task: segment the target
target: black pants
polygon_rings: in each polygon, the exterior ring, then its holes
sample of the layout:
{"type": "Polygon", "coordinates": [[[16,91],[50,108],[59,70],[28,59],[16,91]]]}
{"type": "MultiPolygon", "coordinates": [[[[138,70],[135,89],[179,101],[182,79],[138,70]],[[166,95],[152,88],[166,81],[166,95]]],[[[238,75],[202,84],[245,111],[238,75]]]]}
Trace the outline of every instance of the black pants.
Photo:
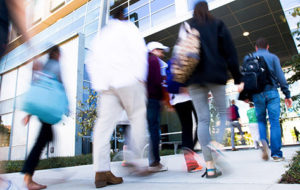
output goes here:
{"type": "Polygon", "coordinates": [[[45,123],[42,122],[42,126],[38,137],[36,142],[31,151],[23,167],[22,172],[22,173],[26,174],[30,174],[33,175],[35,169],[38,164],[41,154],[48,142],[52,141],[53,137],[52,125],[45,123]]]}
{"type": "Polygon", "coordinates": [[[182,146],[185,147],[190,148],[188,149],[194,150],[194,147],[197,141],[197,134],[195,135],[195,139],[193,139],[193,119],[192,115],[194,114],[197,123],[197,115],[194,107],[192,101],[187,101],[185,102],[179,103],[174,106],[177,113],[179,117],[182,127],[182,146]]]}

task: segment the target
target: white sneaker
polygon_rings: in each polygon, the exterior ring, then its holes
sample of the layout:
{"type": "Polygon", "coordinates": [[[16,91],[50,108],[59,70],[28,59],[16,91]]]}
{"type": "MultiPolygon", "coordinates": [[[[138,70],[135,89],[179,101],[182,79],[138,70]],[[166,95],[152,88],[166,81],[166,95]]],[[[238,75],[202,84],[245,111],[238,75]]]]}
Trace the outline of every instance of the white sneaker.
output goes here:
{"type": "Polygon", "coordinates": [[[160,163],[158,165],[154,166],[149,166],[148,170],[149,168],[149,171],[154,172],[161,172],[169,170],[168,169],[168,168],[160,163]]]}

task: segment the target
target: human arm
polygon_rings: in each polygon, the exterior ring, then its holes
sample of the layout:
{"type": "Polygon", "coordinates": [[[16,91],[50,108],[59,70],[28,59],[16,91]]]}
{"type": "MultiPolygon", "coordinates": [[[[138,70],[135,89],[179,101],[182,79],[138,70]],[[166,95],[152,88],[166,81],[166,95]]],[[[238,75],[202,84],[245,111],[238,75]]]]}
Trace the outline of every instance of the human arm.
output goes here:
{"type": "Polygon", "coordinates": [[[290,93],[289,86],[287,82],[281,67],[279,58],[278,57],[274,55],[273,62],[273,71],[276,78],[275,80],[278,82],[282,92],[284,93],[285,97],[285,103],[288,108],[292,106],[292,101],[290,93]]]}
{"type": "Polygon", "coordinates": [[[9,11],[10,16],[14,25],[18,31],[19,32],[22,34],[22,37],[24,41],[28,41],[30,37],[29,36],[27,32],[26,25],[26,15],[24,1],[22,0],[6,0],[7,7],[9,11]]]}

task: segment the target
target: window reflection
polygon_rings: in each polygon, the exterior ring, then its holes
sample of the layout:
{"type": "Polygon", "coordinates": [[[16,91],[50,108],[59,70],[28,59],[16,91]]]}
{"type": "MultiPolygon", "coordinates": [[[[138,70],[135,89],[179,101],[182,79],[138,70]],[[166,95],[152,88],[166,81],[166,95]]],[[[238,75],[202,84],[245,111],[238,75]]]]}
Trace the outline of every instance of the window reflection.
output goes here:
{"type": "Polygon", "coordinates": [[[112,15],[114,10],[118,7],[123,6],[125,9],[125,15],[128,16],[129,14],[129,20],[135,23],[136,26],[142,31],[148,29],[152,26],[154,26],[166,21],[170,18],[174,17],[176,13],[175,10],[175,0],[118,0],[111,0],[110,3],[110,15],[112,15]]]}
{"type": "Polygon", "coordinates": [[[170,7],[169,7],[158,12],[152,15],[152,26],[155,26],[161,24],[163,22],[164,22],[170,18],[170,19],[175,16],[175,7],[174,5],[170,7]]]}
{"type": "Polygon", "coordinates": [[[0,117],[0,147],[7,147],[9,146],[10,136],[11,129],[12,117],[12,113],[8,114],[2,115],[0,117]]]}
{"type": "Polygon", "coordinates": [[[175,0],[152,0],[151,3],[151,12],[153,13],[158,11],[161,10],[161,9],[171,5],[175,3],[175,0]]]}
{"type": "Polygon", "coordinates": [[[144,31],[150,28],[150,19],[151,18],[147,17],[145,18],[144,18],[140,20],[135,22],[135,25],[138,26],[140,31],[144,31]]]}

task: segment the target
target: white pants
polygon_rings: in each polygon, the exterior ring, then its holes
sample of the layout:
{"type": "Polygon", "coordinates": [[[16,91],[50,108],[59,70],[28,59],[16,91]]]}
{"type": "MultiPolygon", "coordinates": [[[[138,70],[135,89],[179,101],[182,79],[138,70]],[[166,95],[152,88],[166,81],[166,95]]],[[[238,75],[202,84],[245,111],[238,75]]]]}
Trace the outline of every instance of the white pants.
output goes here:
{"type": "Polygon", "coordinates": [[[98,104],[98,118],[95,125],[94,129],[93,144],[93,156],[94,168],[95,172],[110,171],[110,143],[111,137],[116,126],[117,121],[120,119],[122,111],[125,110],[127,114],[128,118],[130,122],[130,128],[128,138],[128,145],[131,151],[133,151],[137,156],[141,154],[142,150],[146,143],[146,137],[147,132],[146,129],[147,125],[146,114],[146,93],[145,84],[138,82],[132,85],[116,89],[111,89],[100,93],[98,104]]]}
{"type": "Polygon", "coordinates": [[[255,141],[259,141],[260,139],[259,134],[258,123],[249,123],[249,128],[252,138],[255,144],[255,141]]]}

